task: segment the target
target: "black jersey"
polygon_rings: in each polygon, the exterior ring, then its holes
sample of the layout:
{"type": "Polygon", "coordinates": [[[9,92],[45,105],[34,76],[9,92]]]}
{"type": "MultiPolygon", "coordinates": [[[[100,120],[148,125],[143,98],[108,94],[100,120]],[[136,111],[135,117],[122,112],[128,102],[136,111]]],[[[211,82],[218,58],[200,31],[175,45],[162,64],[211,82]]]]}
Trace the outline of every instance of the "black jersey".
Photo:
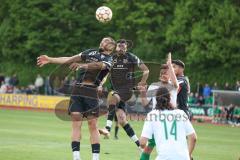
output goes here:
{"type": "Polygon", "coordinates": [[[106,75],[107,75],[111,68],[112,62],[112,58],[110,55],[106,55],[100,52],[99,50],[95,49],[89,49],[85,51],[80,53],[79,55],[80,55],[83,62],[88,63],[97,62],[101,62],[106,64],[107,68],[103,70],[100,69],[96,70],[85,70],[81,69],[79,72],[78,80],[77,81],[81,83],[83,81],[89,81],[94,82],[94,84],[98,86],[106,75]]]}
{"type": "Polygon", "coordinates": [[[124,88],[127,88],[131,90],[134,86],[135,81],[134,74],[135,68],[139,66],[143,63],[138,57],[133,54],[129,52],[128,52],[123,55],[116,55],[118,54],[113,55],[113,64],[112,68],[110,72],[110,76],[112,87],[113,89],[118,91],[124,88]]]}
{"type": "Polygon", "coordinates": [[[177,100],[178,108],[185,111],[186,110],[188,110],[188,104],[187,106],[188,96],[189,89],[188,85],[189,87],[188,80],[185,78],[187,77],[181,76],[177,77],[177,78],[179,85],[179,89],[177,97],[177,100]]]}

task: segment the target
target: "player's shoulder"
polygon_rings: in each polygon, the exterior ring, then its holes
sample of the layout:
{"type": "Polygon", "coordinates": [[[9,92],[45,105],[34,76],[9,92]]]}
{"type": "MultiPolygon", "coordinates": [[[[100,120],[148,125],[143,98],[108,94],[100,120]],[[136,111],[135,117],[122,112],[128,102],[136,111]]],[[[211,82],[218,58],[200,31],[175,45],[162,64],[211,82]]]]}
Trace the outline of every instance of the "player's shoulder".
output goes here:
{"type": "Polygon", "coordinates": [[[174,109],[173,112],[177,114],[181,114],[182,115],[186,113],[182,110],[178,109],[174,109]]]}
{"type": "Polygon", "coordinates": [[[126,54],[128,58],[134,60],[139,58],[134,54],[131,52],[126,52],[126,54]]]}
{"type": "Polygon", "coordinates": [[[84,54],[97,54],[99,52],[98,49],[92,48],[88,49],[87,49],[82,52],[84,54]]]}
{"type": "Polygon", "coordinates": [[[179,84],[185,83],[186,85],[188,82],[187,78],[184,76],[180,76],[178,77],[177,78],[179,84]]]}

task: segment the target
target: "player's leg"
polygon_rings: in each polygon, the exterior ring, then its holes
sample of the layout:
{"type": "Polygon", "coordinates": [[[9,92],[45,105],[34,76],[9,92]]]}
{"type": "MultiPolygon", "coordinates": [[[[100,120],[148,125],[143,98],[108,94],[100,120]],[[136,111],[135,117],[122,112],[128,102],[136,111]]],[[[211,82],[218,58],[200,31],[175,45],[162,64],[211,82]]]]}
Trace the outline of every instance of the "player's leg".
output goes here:
{"type": "MultiPolygon", "coordinates": [[[[116,114],[117,114],[117,118],[119,123],[123,128],[127,134],[132,140],[133,141],[134,141],[137,146],[140,147],[140,145],[139,140],[130,124],[128,123],[126,114],[124,110],[120,108],[118,108],[116,114]]],[[[121,103],[120,105],[119,103],[120,106],[121,108],[121,103]]],[[[126,105],[124,104],[122,104],[122,105],[126,105]]],[[[119,102],[122,103],[124,102],[119,102]]]]}
{"type": "Polygon", "coordinates": [[[72,97],[71,95],[68,111],[69,109],[69,114],[71,115],[72,125],[72,132],[71,137],[72,141],[71,144],[73,155],[73,160],[80,160],[80,148],[81,130],[82,121],[81,116],[81,112],[83,108],[82,105],[82,101],[81,97],[73,95],[72,97]]]}
{"type": "Polygon", "coordinates": [[[100,136],[98,131],[97,120],[98,119],[91,119],[93,120],[89,120],[88,123],[89,130],[90,134],[90,139],[92,150],[92,160],[99,160],[100,148],[100,136]]]}
{"type": "Polygon", "coordinates": [[[154,136],[153,138],[148,140],[148,144],[144,149],[143,153],[141,155],[140,160],[149,160],[150,158],[150,154],[152,153],[153,149],[154,148],[156,144],[155,145],[155,141],[154,136]]]}
{"type": "Polygon", "coordinates": [[[81,129],[82,121],[80,121],[80,113],[78,112],[73,112],[71,113],[72,125],[72,132],[71,137],[72,141],[71,145],[73,154],[73,160],[78,160],[82,159],[80,157],[80,147],[81,133],[81,129]]]}
{"type": "Polygon", "coordinates": [[[113,92],[110,92],[109,96],[108,97],[108,102],[107,102],[109,107],[108,108],[108,112],[109,110],[108,115],[107,122],[105,127],[110,133],[112,125],[114,117],[116,113],[116,107],[120,100],[120,99],[119,95],[113,92]]]}
{"type": "Polygon", "coordinates": [[[119,139],[118,138],[119,124],[117,118],[116,113],[114,118],[115,122],[115,130],[114,135],[115,139],[119,139]]]}

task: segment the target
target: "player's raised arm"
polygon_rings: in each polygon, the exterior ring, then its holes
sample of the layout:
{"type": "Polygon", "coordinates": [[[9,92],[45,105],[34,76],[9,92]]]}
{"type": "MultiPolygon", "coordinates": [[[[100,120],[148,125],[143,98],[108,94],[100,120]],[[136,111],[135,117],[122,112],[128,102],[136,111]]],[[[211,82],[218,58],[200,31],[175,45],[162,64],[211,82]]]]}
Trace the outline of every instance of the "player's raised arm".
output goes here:
{"type": "Polygon", "coordinates": [[[69,57],[50,57],[46,55],[42,55],[37,58],[37,65],[41,67],[42,67],[47,64],[60,64],[71,63],[81,61],[81,52],[80,54],[69,57]]]}
{"type": "Polygon", "coordinates": [[[149,104],[149,100],[147,98],[147,91],[145,86],[138,86],[139,92],[140,90],[141,101],[143,106],[147,106],[149,104]]]}
{"type": "Polygon", "coordinates": [[[168,56],[167,63],[169,70],[168,70],[170,78],[171,81],[176,88],[179,88],[179,86],[176,75],[175,74],[172,64],[171,52],[170,54],[169,52],[168,56]]]}
{"type": "Polygon", "coordinates": [[[147,80],[149,75],[149,70],[147,66],[143,63],[139,65],[139,68],[142,70],[143,74],[141,81],[140,80],[139,85],[146,85],[147,80]]]}

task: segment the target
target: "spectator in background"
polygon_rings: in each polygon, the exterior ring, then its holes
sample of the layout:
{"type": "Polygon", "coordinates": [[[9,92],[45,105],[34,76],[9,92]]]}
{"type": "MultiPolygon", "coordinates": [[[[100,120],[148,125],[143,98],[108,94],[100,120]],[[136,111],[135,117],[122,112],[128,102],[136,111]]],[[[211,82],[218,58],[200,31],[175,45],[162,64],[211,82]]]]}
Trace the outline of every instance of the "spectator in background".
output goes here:
{"type": "Polygon", "coordinates": [[[199,96],[197,100],[197,105],[201,106],[204,105],[204,100],[203,96],[199,96]]]}
{"type": "Polygon", "coordinates": [[[202,95],[203,93],[203,87],[201,83],[199,82],[197,82],[197,89],[198,95],[202,95]]]}
{"type": "Polygon", "coordinates": [[[224,90],[231,90],[231,87],[230,87],[228,82],[226,82],[224,88],[224,90]]]}
{"type": "Polygon", "coordinates": [[[204,104],[210,106],[213,104],[213,97],[211,96],[208,97],[204,99],[204,104]]]}
{"type": "Polygon", "coordinates": [[[5,81],[5,77],[1,72],[0,75],[0,88],[1,86],[4,82],[5,81]]]}
{"type": "Polygon", "coordinates": [[[203,96],[200,95],[197,100],[197,105],[200,106],[204,105],[205,104],[203,96]]]}
{"type": "Polygon", "coordinates": [[[21,93],[20,89],[16,86],[14,86],[13,89],[13,93],[16,94],[20,94],[21,93]]]}
{"type": "Polygon", "coordinates": [[[26,91],[25,87],[22,86],[21,88],[20,86],[20,90],[21,94],[25,94],[26,92],[26,91]]]}
{"type": "Polygon", "coordinates": [[[43,77],[39,74],[38,74],[36,79],[35,82],[35,86],[37,93],[37,94],[41,94],[43,90],[44,81],[43,77]]]}
{"type": "Polygon", "coordinates": [[[233,113],[233,117],[234,125],[236,126],[240,126],[240,107],[238,106],[237,105],[234,109],[233,113]]]}
{"type": "Polygon", "coordinates": [[[45,91],[45,95],[53,95],[53,90],[50,85],[50,78],[48,75],[45,79],[44,85],[45,91]]]}
{"type": "Polygon", "coordinates": [[[19,82],[18,78],[16,74],[15,74],[10,78],[9,83],[10,85],[14,87],[18,85],[19,83],[19,82]]]}
{"type": "Polygon", "coordinates": [[[7,87],[5,83],[6,82],[3,82],[0,88],[0,93],[4,94],[5,92],[6,94],[7,87]]]}
{"type": "Polygon", "coordinates": [[[233,122],[233,115],[235,106],[232,104],[230,104],[230,105],[224,108],[226,113],[226,119],[229,124],[232,124],[233,122]]]}
{"type": "Polygon", "coordinates": [[[7,82],[8,83],[4,82],[1,87],[0,89],[0,93],[13,93],[13,86],[11,85],[7,82]]]}
{"type": "Polygon", "coordinates": [[[236,89],[236,91],[240,91],[240,81],[236,81],[235,91],[236,89]]]}
{"type": "Polygon", "coordinates": [[[219,90],[219,88],[217,82],[215,82],[212,88],[212,90],[219,90]]]}
{"type": "Polygon", "coordinates": [[[5,76],[5,80],[4,83],[6,84],[10,84],[10,79],[12,79],[8,76],[5,76]]]}
{"type": "Polygon", "coordinates": [[[211,89],[208,84],[205,84],[205,87],[203,89],[203,96],[204,98],[208,98],[211,94],[211,89]]]}
{"type": "Polygon", "coordinates": [[[197,103],[197,99],[194,94],[194,93],[191,92],[188,99],[188,104],[196,104],[197,103]]]}
{"type": "Polygon", "coordinates": [[[27,88],[26,86],[25,93],[28,94],[33,94],[33,88],[35,88],[31,85],[30,84],[27,88]]]}

